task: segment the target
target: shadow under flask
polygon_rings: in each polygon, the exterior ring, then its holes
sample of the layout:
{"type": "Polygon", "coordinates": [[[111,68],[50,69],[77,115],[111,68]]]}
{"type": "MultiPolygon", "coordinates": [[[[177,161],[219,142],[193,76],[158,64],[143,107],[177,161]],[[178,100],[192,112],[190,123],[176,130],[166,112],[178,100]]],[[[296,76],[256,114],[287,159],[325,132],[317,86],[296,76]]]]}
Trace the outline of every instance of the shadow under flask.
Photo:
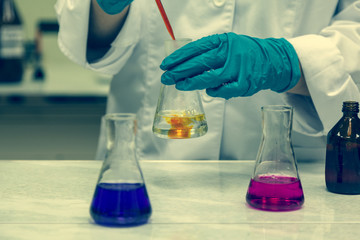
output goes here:
{"type": "MultiPolygon", "coordinates": [[[[180,91],[175,88],[175,85],[163,85],[162,83],[161,87],[152,129],[155,136],[162,138],[179,139],[194,138],[202,136],[207,133],[208,127],[203,107],[200,96],[199,91],[180,91]]],[[[175,50],[191,42],[191,39],[178,39],[174,40],[168,40],[164,42],[166,56],[170,55],[175,50]]]]}
{"type": "Polygon", "coordinates": [[[96,224],[112,226],[132,226],[145,224],[151,216],[152,210],[141,169],[136,156],[135,148],[136,114],[108,114],[104,116],[107,133],[107,152],[100,173],[93,197],[90,209],[90,214],[96,224]]]}
{"type": "Polygon", "coordinates": [[[254,171],[248,189],[246,197],[247,203],[256,209],[272,211],[286,211],[300,209],[304,202],[304,196],[302,187],[298,172],[297,165],[291,141],[292,117],[293,110],[291,106],[273,105],[261,107],[262,113],[262,119],[263,131],[262,138],[257,157],[254,171]]]}
{"type": "Polygon", "coordinates": [[[360,120],[358,116],[359,108],[359,103],[354,101],[345,101],[342,108],[343,116],[328,133],[327,138],[326,160],[325,167],[325,178],[328,191],[343,194],[360,194],[360,120]]]}

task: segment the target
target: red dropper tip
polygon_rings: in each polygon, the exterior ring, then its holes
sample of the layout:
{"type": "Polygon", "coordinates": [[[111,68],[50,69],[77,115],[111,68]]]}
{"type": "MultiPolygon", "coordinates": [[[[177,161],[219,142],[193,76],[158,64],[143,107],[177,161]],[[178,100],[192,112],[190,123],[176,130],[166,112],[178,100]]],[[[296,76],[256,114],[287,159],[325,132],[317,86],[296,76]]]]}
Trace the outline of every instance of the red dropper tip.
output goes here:
{"type": "Polygon", "coordinates": [[[161,0],[155,0],[159,9],[160,13],[162,17],[166,27],[172,39],[175,40],[175,38],[172,28],[168,19],[165,11],[161,2],[161,0]]]}

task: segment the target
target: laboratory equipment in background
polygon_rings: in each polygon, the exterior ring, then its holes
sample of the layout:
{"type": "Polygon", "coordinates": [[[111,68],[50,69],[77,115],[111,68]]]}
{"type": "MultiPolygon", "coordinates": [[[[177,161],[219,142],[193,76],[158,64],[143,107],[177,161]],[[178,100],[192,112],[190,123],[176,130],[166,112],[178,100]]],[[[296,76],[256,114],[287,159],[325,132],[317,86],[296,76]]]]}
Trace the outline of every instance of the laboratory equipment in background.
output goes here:
{"type": "Polygon", "coordinates": [[[23,64],[24,52],[24,33],[22,20],[19,12],[13,0],[0,0],[0,68],[0,83],[17,83],[21,82],[23,76],[24,68],[23,64]]]}
{"type": "MultiPolygon", "coordinates": [[[[30,79],[33,87],[36,84],[40,84],[40,88],[44,84],[46,77],[46,72],[43,61],[44,50],[43,47],[43,38],[44,34],[56,35],[58,32],[59,26],[56,19],[40,19],[37,23],[35,31],[35,40],[25,41],[25,53],[24,62],[25,66],[30,68],[32,72],[30,79]]],[[[37,89],[40,90],[42,89],[37,89]]]]}
{"type": "Polygon", "coordinates": [[[43,81],[45,78],[46,74],[43,65],[43,45],[42,41],[43,35],[44,33],[48,33],[57,34],[58,32],[59,26],[56,20],[40,20],[37,25],[37,27],[35,35],[34,46],[33,61],[33,67],[34,71],[32,77],[34,81],[43,81]]]}
{"type": "Polygon", "coordinates": [[[252,207],[263,210],[276,211],[286,211],[300,209],[304,202],[304,194],[299,176],[291,139],[292,120],[293,112],[292,106],[272,105],[262,107],[262,116],[263,126],[262,138],[257,157],[254,170],[248,189],[246,197],[247,203],[252,207]]]}
{"type": "Polygon", "coordinates": [[[326,160],[325,169],[325,177],[327,189],[331,192],[343,194],[360,194],[360,125],[360,121],[358,116],[359,108],[359,103],[355,101],[344,101],[342,108],[343,115],[342,117],[329,132],[327,138],[326,160]]]}
{"type": "Polygon", "coordinates": [[[152,210],[150,202],[140,166],[137,159],[135,150],[136,118],[136,114],[127,114],[107,114],[104,118],[106,124],[107,144],[107,153],[103,163],[91,204],[90,213],[94,221],[98,224],[112,226],[132,226],[146,223],[151,216],[152,210]]]}
{"type": "MultiPolygon", "coordinates": [[[[162,138],[179,139],[194,138],[202,136],[207,132],[208,128],[204,110],[201,100],[200,95],[198,91],[180,91],[175,88],[175,85],[163,85],[162,83],[153,124],[153,133],[158,137],[162,138]]],[[[174,51],[190,42],[190,39],[177,39],[175,40],[169,40],[165,41],[165,53],[167,57],[169,55],[174,51]]]]}

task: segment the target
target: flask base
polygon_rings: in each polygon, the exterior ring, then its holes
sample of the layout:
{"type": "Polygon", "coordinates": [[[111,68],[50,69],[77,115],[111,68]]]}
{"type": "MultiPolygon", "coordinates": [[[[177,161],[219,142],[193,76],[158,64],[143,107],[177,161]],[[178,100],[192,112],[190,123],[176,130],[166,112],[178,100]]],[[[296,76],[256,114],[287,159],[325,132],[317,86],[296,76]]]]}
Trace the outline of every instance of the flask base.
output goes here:
{"type": "Polygon", "coordinates": [[[348,195],[356,195],[360,194],[360,183],[331,183],[327,182],[326,185],[328,191],[334,193],[348,195]]]}
{"type": "Polygon", "coordinates": [[[154,135],[160,138],[171,139],[182,139],[195,138],[200,137],[206,134],[208,129],[207,125],[203,125],[198,128],[194,129],[195,128],[189,129],[185,128],[169,129],[162,129],[154,127],[153,126],[153,131],[154,135]]]}
{"type": "Polygon", "coordinates": [[[147,192],[144,184],[136,183],[100,183],[96,188],[90,210],[90,214],[96,224],[108,226],[132,226],[141,225],[147,223],[151,215],[151,207],[147,192]]]}
{"type": "Polygon", "coordinates": [[[181,139],[201,137],[207,132],[208,128],[204,113],[197,113],[181,111],[164,110],[155,114],[153,128],[153,132],[157,137],[169,139],[181,139]]]}
{"type": "Polygon", "coordinates": [[[246,200],[249,205],[257,209],[271,211],[289,211],[296,210],[301,208],[304,202],[304,197],[302,187],[299,179],[293,177],[279,176],[262,176],[254,180],[255,179],[251,179],[248,191],[246,196],[246,200]]]}

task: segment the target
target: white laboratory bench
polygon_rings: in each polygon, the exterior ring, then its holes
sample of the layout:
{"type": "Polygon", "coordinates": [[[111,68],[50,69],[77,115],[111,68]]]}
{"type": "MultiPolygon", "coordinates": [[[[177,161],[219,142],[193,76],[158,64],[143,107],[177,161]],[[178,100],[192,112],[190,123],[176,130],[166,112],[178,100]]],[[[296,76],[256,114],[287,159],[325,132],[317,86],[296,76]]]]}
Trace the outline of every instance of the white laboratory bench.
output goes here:
{"type": "Polygon", "coordinates": [[[177,240],[222,239],[255,239],[259,240],[282,239],[290,240],[295,239],[358,239],[360,232],[360,195],[341,195],[328,192],[324,185],[324,163],[299,163],[299,172],[305,196],[304,206],[300,210],[287,212],[271,212],[255,210],[247,206],[245,196],[255,161],[140,161],[153,210],[149,224],[127,228],[105,227],[94,224],[89,215],[89,207],[101,165],[101,161],[62,161],[0,160],[0,239],[42,239],[61,240],[74,239],[78,240],[103,239],[136,239],[147,240],[172,239],[177,240]]]}

